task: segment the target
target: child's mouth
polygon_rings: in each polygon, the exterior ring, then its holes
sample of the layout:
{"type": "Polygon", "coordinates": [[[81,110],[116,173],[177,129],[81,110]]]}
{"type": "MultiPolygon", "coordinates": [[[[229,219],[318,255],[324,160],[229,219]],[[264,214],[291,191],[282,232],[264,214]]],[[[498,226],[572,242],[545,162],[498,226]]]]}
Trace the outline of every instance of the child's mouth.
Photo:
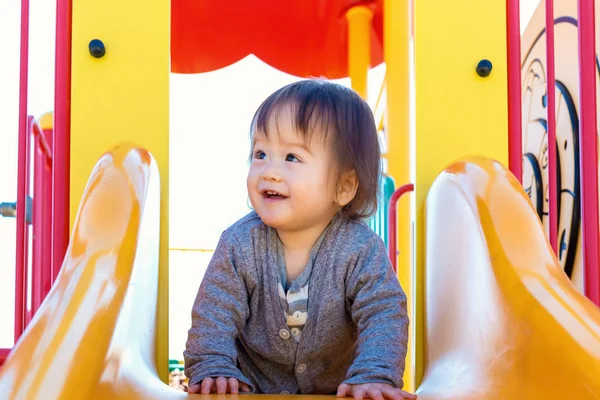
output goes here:
{"type": "Polygon", "coordinates": [[[268,191],[263,191],[263,197],[268,201],[272,201],[283,200],[287,199],[287,197],[275,191],[274,191],[266,190],[268,191]]]}

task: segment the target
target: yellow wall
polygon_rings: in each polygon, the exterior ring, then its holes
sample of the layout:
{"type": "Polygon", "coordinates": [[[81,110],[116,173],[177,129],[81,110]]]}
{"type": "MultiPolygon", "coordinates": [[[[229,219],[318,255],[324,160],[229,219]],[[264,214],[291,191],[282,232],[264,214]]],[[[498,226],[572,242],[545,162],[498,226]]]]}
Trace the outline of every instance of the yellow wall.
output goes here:
{"type": "Polygon", "coordinates": [[[122,2],[117,0],[91,1],[73,0],[72,47],[71,160],[71,222],[75,216],[79,203],[90,173],[99,156],[111,147],[125,141],[132,142],[149,150],[156,159],[161,175],[162,196],[161,211],[161,258],[158,313],[157,361],[161,378],[166,381],[168,373],[168,178],[169,154],[169,73],[170,2],[166,0],[147,1],[135,0],[122,2]],[[106,55],[100,59],[93,58],[88,52],[88,42],[93,39],[100,39],[106,44],[106,55]]]}
{"type": "Polygon", "coordinates": [[[457,2],[442,0],[414,1],[415,25],[416,118],[415,125],[415,141],[416,153],[413,160],[416,210],[415,222],[416,258],[415,262],[416,282],[416,337],[417,383],[421,381],[423,368],[423,280],[424,254],[423,205],[431,183],[447,164],[465,155],[480,155],[493,158],[506,165],[508,160],[506,34],[506,22],[505,1],[464,0],[457,2]],[[489,59],[493,64],[492,74],[486,78],[479,77],[474,70],[482,58],[489,59]]]}
{"type": "MultiPolygon", "coordinates": [[[[388,173],[393,179],[397,188],[410,182],[409,89],[410,76],[409,71],[409,0],[385,0],[384,5],[384,53],[386,65],[386,91],[387,105],[385,127],[388,139],[388,173]]],[[[398,278],[407,296],[409,312],[411,323],[409,338],[411,342],[408,349],[404,379],[406,390],[410,391],[414,390],[414,347],[412,343],[414,336],[414,314],[411,310],[414,304],[411,239],[410,216],[410,195],[405,195],[398,201],[397,210],[397,244],[399,252],[397,259],[398,278]]]]}

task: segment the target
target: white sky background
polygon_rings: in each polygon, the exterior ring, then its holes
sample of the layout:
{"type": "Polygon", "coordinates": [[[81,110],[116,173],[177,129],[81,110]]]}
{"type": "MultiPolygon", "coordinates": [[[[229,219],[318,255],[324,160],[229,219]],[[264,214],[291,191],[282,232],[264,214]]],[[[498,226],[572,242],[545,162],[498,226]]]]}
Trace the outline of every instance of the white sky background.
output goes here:
{"type": "MultiPolygon", "coordinates": [[[[170,247],[213,249],[222,230],[248,212],[245,180],[249,147],[248,128],[252,114],[263,99],[278,88],[298,79],[267,66],[252,55],[225,69],[208,74],[188,75],[171,75],[171,100],[170,133],[171,150],[170,247]]],[[[0,1],[0,202],[16,201],[17,169],[17,145],[19,78],[20,1],[0,1]]],[[[55,2],[46,0],[30,0],[29,114],[39,116],[53,108],[54,88],[54,54],[55,2]]],[[[181,359],[189,324],[191,304],[211,253],[175,252],[170,254],[170,358],[181,359]]],[[[14,311],[15,220],[0,217],[0,348],[12,346],[14,311]]],[[[370,75],[369,100],[372,105],[376,100],[384,70],[383,66],[373,70],[370,75]]],[[[525,29],[528,20],[538,4],[538,0],[521,0],[522,17],[521,30],[525,29]]],[[[338,82],[348,85],[349,81],[345,79],[338,82]]]]}

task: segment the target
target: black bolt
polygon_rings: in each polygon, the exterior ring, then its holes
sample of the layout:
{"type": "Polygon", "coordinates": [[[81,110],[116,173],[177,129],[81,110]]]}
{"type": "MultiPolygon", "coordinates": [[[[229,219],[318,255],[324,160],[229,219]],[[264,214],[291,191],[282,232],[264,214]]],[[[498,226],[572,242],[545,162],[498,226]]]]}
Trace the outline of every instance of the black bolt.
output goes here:
{"type": "Polygon", "coordinates": [[[492,64],[489,60],[483,59],[478,64],[476,70],[477,74],[482,77],[486,77],[490,75],[492,68],[492,64]]]}
{"type": "Polygon", "coordinates": [[[96,58],[101,58],[105,55],[106,51],[104,44],[101,40],[97,39],[94,39],[90,41],[89,46],[89,50],[91,55],[96,58]]]}

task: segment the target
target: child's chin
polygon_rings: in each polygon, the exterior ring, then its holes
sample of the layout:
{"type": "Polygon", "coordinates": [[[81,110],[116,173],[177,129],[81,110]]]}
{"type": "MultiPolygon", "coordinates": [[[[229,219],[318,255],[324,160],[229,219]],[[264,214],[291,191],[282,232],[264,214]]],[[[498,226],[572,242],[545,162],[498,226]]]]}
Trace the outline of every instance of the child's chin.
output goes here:
{"type": "Polygon", "coordinates": [[[286,219],[281,216],[273,215],[269,215],[268,213],[264,213],[264,214],[259,213],[259,215],[264,224],[272,228],[276,229],[280,229],[285,228],[286,224],[286,219]]]}

